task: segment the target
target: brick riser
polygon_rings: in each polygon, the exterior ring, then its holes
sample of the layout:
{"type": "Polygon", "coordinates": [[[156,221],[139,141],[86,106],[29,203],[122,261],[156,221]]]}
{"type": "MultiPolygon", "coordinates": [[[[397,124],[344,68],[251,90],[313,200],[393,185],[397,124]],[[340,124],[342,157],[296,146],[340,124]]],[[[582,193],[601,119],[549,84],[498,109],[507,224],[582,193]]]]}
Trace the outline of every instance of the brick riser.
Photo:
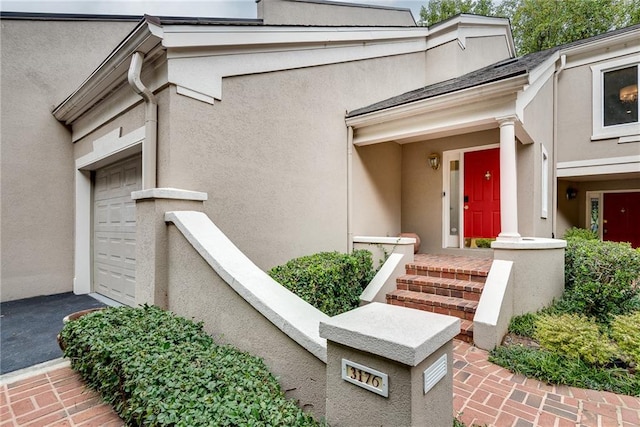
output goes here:
{"type": "Polygon", "coordinates": [[[482,268],[465,268],[460,266],[467,260],[462,257],[451,257],[451,266],[443,265],[442,257],[438,257],[436,265],[421,263],[411,263],[406,266],[407,274],[397,279],[397,289],[387,295],[387,303],[421,310],[454,316],[461,319],[461,332],[456,338],[469,343],[473,343],[473,319],[490,266],[490,261],[480,262],[482,268]]]}

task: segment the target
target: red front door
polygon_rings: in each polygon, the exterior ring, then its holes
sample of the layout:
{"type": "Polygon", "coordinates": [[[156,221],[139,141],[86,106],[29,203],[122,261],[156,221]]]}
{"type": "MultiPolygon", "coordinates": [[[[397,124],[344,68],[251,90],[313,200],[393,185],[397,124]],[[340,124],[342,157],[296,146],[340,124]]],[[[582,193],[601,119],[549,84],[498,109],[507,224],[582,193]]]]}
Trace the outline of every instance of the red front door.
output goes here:
{"type": "Polygon", "coordinates": [[[640,247],[640,192],[629,192],[625,193],[605,193],[603,201],[603,239],[606,240],[620,242],[630,242],[634,248],[640,247]]]}
{"type": "Polygon", "coordinates": [[[464,154],[464,238],[496,238],[500,232],[500,187],[499,148],[469,152],[464,154]]]}

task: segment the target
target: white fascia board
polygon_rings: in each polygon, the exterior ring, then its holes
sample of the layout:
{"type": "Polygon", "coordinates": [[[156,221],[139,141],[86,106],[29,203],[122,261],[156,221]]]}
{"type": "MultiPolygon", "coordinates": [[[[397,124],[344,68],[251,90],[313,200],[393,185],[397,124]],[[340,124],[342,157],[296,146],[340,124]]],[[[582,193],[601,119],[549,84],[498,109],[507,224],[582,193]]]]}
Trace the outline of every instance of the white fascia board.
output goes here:
{"type": "Polygon", "coordinates": [[[616,57],[628,55],[639,52],[640,42],[640,29],[633,31],[613,36],[561,50],[559,53],[567,55],[567,63],[565,68],[573,68],[610,59],[616,57]]]}
{"type": "Polygon", "coordinates": [[[223,27],[191,26],[167,26],[164,30],[163,46],[169,49],[174,48],[227,48],[233,46],[240,46],[244,49],[252,47],[267,46],[334,43],[355,42],[378,42],[386,40],[393,41],[409,38],[426,38],[429,33],[428,29],[423,27],[395,28],[363,27],[235,27],[227,26],[223,27]]]}
{"type": "Polygon", "coordinates": [[[632,156],[609,158],[603,158],[588,160],[561,162],[557,163],[557,177],[574,177],[592,175],[640,172],[640,155],[632,156]]]}
{"type": "Polygon", "coordinates": [[[60,121],[70,124],[80,115],[87,110],[105,94],[111,91],[113,87],[119,85],[126,78],[132,53],[138,51],[147,54],[160,44],[161,38],[161,28],[147,21],[142,21],[129,35],[75,91],[53,110],[53,115],[60,121]]]}
{"type": "Polygon", "coordinates": [[[365,114],[346,119],[346,124],[356,129],[401,119],[407,117],[461,107],[467,107],[472,104],[481,105],[489,101],[509,95],[513,95],[514,99],[517,92],[523,89],[528,82],[528,75],[524,74],[507,79],[449,93],[365,114]]]}
{"type": "Polygon", "coordinates": [[[485,17],[473,15],[467,15],[463,14],[439,24],[429,27],[428,49],[433,48],[457,39],[463,49],[466,47],[466,38],[498,36],[504,36],[509,47],[510,57],[516,57],[516,52],[510,26],[508,19],[504,18],[485,17]]]}
{"type": "Polygon", "coordinates": [[[400,141],[406,139],[420,137],[427,139],[488,129],[497,127],[497,117],[513,116],[515,105],[515,97],[513,95],[485,102],[472,102],[452,108],[424,112],[416,115],[357,129],[354,134],[353,145],[360,146],[391,141],[400,141]]]}
{"type": "Polygon", "coordinates": [[[309,67],[420,52],[424,52],[426,48],[426,41],[424,37],[414,37],[390,41],[385,39],[379,42],[364,43],[334,44],[320,43],[313,45],[289,46],[286,50],[269,47],[258,49],[252,47],[249,51],[230,54],[228,52],[204,49],[194,56],[194,51],[186,53],[169,49],[167,53],[168,63],[168,81],[173,84],[219,100],[222,100],[222,79],[226,77],[309,67]]]}
{"type": "Polygon", "coordinates": [[[556,52],[541,64],[529,73],[529,83],[519,95],[516,104],[516,113],[521,120],[524,120],[524,110],[535,97],[541,89],[553,75],[556,69],[556,62],[559,58],[559,54],[556,52]]]}

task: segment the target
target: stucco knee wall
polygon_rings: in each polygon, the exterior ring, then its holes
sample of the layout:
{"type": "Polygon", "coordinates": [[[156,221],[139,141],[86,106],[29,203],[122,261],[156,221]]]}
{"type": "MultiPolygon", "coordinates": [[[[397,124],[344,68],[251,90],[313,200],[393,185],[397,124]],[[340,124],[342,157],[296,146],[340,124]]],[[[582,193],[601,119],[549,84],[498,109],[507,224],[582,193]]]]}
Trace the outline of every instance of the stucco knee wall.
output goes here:
{"type": "Polygon", "coordinates": [[[173,225],[169,225],[168,242],[169,251],[168,298],[168,308],[178,315],[204,322],[205,331],[214,337],[217,342],[231,344],[242,350],[263,358],[273,374],[277,376],[288,397],[297,400],[302,408],[313,413],[317,417],[323,417],[325,413],[326,387],[326,364],[294,341],[255,309],[229,286],[204,260],[173,225]]]}
{"type": "MultiPolygon", "coordinates": [[[[514,284],[513,289],[513,315],[518,315],[530,312],[534,312],[541,308],[549,305],[553,300],[561,297],[564,291],[564,246],[553,248],[525,249],[526,248],[512,249],[496,248],[494,242],[494,259],[501,260],[513,261],[514,284]]],[[[564,243],[564,241],[548,239],[537,239],[564,243]]]]}

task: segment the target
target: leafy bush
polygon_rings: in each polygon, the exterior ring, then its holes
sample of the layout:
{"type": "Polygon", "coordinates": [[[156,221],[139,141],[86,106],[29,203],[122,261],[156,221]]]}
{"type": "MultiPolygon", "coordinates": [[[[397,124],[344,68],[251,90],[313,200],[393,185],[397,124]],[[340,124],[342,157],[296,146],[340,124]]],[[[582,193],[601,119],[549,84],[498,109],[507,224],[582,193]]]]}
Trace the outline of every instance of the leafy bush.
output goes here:
{"type": "Polygon", "coordinates": [[[548,315],[539,316],[535,323],[535,332],[534,336],[539,342],[542,347],[552,352],[572,358],[579,358],[591,364],[603,365],[612,360],[617,353],[616,347],[611,344],[607,338],[603,336],[595,322],[583,316],[568,314],[558,316],[548,315]]]}
{"type": "Polygon", "coordinates": [[[605,242],[575,238],[567,241],[565,264],[565,277],[566,291],[563,299],[571,311],[594,317],[603,322],[608,322],[612,316],[627,313],[639,306],[640,288],[637,283],[640,279],[640,252],[633,249],[628,243],[605,242]]]}
{"type": "Polygon", "coordinates": [[[611,324],[611,336],[625,355],[638,366],[640,366],[640,311],[633,313],[633,314],[615,317],[611,324]]]}
{"type": "Polygon", "coordinates": [[[62,342],[66,345],[65,356],[71,359],[72,368],[79,372],[89,385],[100,392],[104,400],[111,404],[127,425],[164,426],[227,425],[319,425],[316,421],[285,397],[277,381],[260,359],[228,346],[217,345],[202,329],[202,325],[179,317],[155,307],[146,306],[141,308],[119,307],[92,313],[66,324],[61,334],[62,342]]]}
{"type": "Polygon", "coordinates": [[[599,240],[599,236],[594,232],[590,230],[576,227],[572,227],[566,231],[563,237],[564,239],[568,240],[576,238],[588,240],[599,240]]]}
{"type": "Polygon", "coordinates": [[[272,268],[268,273],[272,278],[318,309],[331,317],[358,307],[361,293],[374,276],[372,256],[368,250],[355,250],[351,255],[334,252],[324,252],[291,260],[283,265],[272,268]]]}
{"type": "Polygon", "coordinates": [[[626,370],[606,368],[590,365],[578,358],[567,358],[555,353],[544,350],[537,350],[521,346],[511,346],[509,347],[497,347],[490,352],[489,360],[514,372],[552,384],[557,384],[596,390],[606,390],[616,393],[634,396],[640,396],[640,376],[629,374],[626,370]]]}

